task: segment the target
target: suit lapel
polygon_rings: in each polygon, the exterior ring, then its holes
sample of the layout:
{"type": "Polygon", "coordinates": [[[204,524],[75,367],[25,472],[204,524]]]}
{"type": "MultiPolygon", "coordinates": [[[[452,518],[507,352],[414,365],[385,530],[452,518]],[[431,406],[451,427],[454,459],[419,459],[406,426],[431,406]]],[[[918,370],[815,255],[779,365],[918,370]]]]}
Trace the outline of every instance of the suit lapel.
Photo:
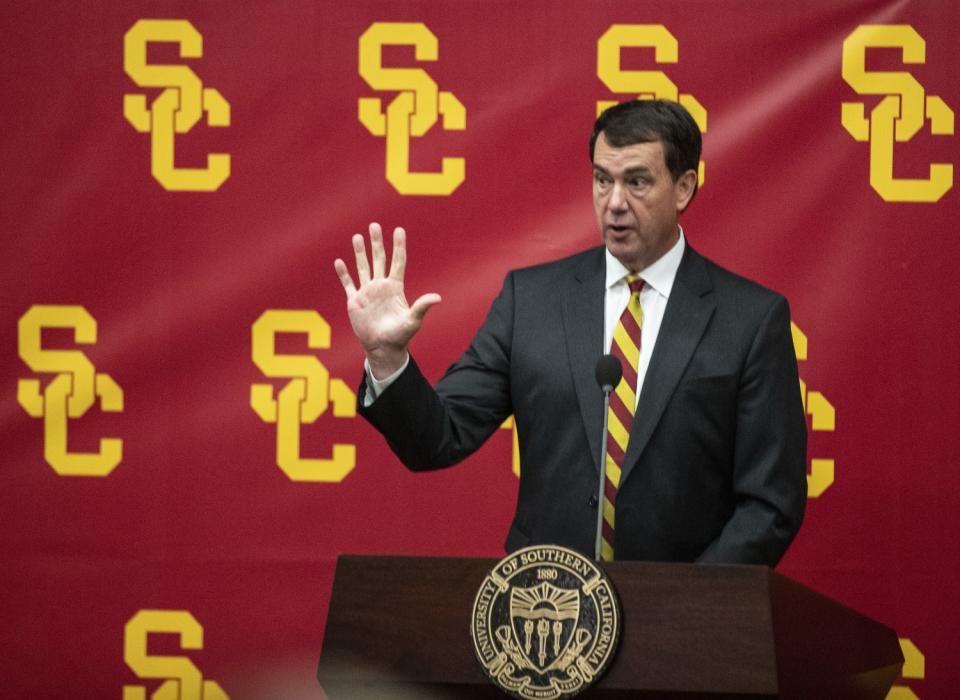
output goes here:
{"type": "Polygon", "coordinates": [[[597,386],[595,378],[596,362],[603,353],[605,268],[603,248],[598,248],[587,256],[576,270],[570,283],[564,287],[562,295],[562,312],[570,369],[595,468],[600,471],[599,456],[603,414],[602,395],[597,386]]]}
{"type": "Polygon", "coordinates": [[[716,306],[712,291],[713,287],[703,258],[688,245],[685,251],[670,295],[644,382],[630,435],[621,482],[627,478],[643,452],[700,340],[716,306]]]}

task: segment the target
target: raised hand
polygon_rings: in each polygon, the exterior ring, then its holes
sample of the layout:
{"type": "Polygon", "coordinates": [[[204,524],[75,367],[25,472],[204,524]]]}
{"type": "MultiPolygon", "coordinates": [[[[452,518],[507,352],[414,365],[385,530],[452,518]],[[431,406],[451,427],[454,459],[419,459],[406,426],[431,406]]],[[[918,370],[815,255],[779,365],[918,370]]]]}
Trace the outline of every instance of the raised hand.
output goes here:
{"type": "Polygon", "coordinates": [[[428,309],[442,300],[437,293],[424,294],[408,305],[404,292],[404,278],[406,262],[405,231],[401,228],[394,229],[393,252],[389,274],[385,274],[386,258],[381,228],[378,223],[371,223],[369,227],[372,267],[368,261],[364,238],[361,234],[355,234],[352,239],[356,262],[358,282],[356,286],[346,264],[339,258],[335,260],[334,267],[346,293],[348,314],[355,334],[364,350],[375,378],[383,379],[401,367],[407,358],[407,345],[418,330],[428,309]]]}

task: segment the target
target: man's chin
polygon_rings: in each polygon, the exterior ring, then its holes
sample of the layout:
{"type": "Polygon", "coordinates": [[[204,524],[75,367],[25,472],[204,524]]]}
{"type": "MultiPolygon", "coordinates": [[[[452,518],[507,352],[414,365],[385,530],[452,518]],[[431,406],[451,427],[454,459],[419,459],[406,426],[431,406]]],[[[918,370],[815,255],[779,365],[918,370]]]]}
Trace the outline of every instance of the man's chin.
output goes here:
{"type": "Polygon", "coordinates": [[[641,257],[638,251],[632,246],[613,240],[608,236],[604,242],[608,252],[623,265],[632,271],[635,272],[642,268],[637,267],[641,257]]]}

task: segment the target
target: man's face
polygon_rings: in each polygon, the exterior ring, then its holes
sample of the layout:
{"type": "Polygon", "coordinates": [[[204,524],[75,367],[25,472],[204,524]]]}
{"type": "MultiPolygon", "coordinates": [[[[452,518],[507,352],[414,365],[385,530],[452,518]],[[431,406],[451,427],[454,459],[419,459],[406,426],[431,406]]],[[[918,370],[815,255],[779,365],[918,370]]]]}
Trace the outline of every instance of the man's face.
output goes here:
{"type": "Polygon", "coordinates": [[[638,272],[656,261],[674,245],[678,238],[678,217],[693,195],[696,173],[690,169],[674,182],[666,165],[662,143],[658,141],[634,144],[619,148],[609,145],[602,132],[595,143],[593,163],[593,199],[597,221],[603,242],[612,255],[633,272],[638,272]]]}

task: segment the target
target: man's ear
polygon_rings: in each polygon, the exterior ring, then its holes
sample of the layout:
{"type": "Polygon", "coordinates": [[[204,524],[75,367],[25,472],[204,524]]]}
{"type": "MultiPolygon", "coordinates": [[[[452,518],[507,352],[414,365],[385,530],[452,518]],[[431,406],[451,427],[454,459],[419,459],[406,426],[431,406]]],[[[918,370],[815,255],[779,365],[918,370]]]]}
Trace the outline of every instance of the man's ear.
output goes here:
{"type": "Polygon", "coordinates": [[[677,208],[678,212],[684,211],[692,199],[696,190],[698,177],[697,172],[691,169],[686,171],[679,177],[675,183],[677,194],[677,208]]]}

